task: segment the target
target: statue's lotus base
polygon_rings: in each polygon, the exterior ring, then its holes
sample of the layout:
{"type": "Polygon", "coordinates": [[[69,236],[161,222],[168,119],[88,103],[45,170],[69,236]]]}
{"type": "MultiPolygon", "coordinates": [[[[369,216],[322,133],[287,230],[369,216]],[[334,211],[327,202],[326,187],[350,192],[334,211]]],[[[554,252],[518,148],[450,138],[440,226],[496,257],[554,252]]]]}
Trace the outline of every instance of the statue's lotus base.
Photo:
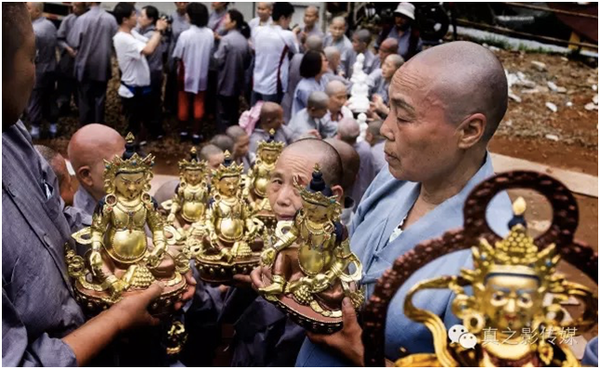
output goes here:
{"type": "Polygon", "coordinates": [[[279,295],[274,302],[278,307],[287,313],[294,322],[310,332],[321,334],[331,334],[343,329],[342,317],[328,317],[316,312],[309,306],[300,304],[290,295],[279,295]]]}
{"type": "MultiPolygon", "coordinates": [[[[88,282],[80,278],[76,280],[74,288],[76,299],[87,315],[94,316],[107,309],[119,300],[112,300],[110,293],[106,290],[102,290],[99,285],[88,282]]],[[[176,273],[171,279],[157,279],[165,285],[162,295],[153,302],[149,308],[150,313],[154,316],[160,317],[169,315],[175,312],[174,307],[175,303],[180,299],[187,286],[186,280],[180,273],[176,273]]],[[[122,292],[122,297],[127,297],[128,295],[137,293],[140,290],[133,289],[122,292]]]]}
{"type": "MultiPolygon", "coordinates": [[[[277,306],[286,313],[297,324],[308,331],[318,334],[332,334],[342,329],[343,327],[341,310],[331,311],[330,309],[327,313],[333,316],[326,316],[313,310],[310,306],[301,304],[294,298],[292,294],[283,294],[275,296],[262,296],[266,299],[277,306]]],[[[263,275],[263,281],[266,287],[270,285],[271,281],[267,276],[263,275]]]]}
{"type": "Polygon", "coordinates": [[[261,251],[263,247],[263,243],[262,239],[257,237],[253,243],[249,244],[248,254],[244,256],[237,256],[228,261],[227,255],[223,253],[226,249],[229,253],[233,246],[232,244],[226,244],[219,240],[218,248],[215,248],[211,245],[208,237],[204,237],[203,244],[203,251],[195,254],[195,264],[201,279],[206,282],[211,283],[226,284],[231,283],[234,275],[239,274],[249,275],[259,264],[261,251]]]}
{"type": "Polygon", "coordinates": [[[255,268],[259,265],[260,257],[260,253],[253,253],[251,257],[236,260],[236,258],[230,262],[222,260],[207,260],[201,256],[197,257],[195,263],[201,279],[206,282],[213,283],[228,283],[232,281],[233,275],[240,274],[248,275],[255,268]]]}

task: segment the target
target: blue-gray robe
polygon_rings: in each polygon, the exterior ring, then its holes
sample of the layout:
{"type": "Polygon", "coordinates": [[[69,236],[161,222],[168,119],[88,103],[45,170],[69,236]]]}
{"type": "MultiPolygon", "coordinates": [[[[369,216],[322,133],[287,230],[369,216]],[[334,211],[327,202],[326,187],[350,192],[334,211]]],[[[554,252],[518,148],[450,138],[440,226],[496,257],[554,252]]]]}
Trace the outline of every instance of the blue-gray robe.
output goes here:
{"type": "Polygon", "coordinates": [[[115,18],[97,5],[92,5],[88,11],[77,18],[73,30],[68,36],[67,41],[70,46],[78,50],[75,60],[75,75],[78,81],[88,80],[102,82],[107,82],[111,77],[111,72],[112,38],[117,32],[118,26],[115,18]]]}
{"type": "MultiPolygon", "coordinates": [[[[474,186],[493,175],[490,155],[486,155],[485,163],[458,194],[448,199],[404,230],[400,236],[388,243],[390,235],[406,216],[418,197],[420,184],[396,180],[390,173],[387,167],[383,168],[365,194],[362,202],[358,207],[350,228],[351,248],[357,255],[363,264],[362,285],[366,286],[367,299],[372,294],[377,280],[385,270],[390,269],[396,258],[404,254],[421,242],[438,237],[448,230],[463,227],[463,206],[467,197],[474,186]]],[[[387,318],[385,355],[393,361],[399,357],[399,347],[404,347],[411,353],[433,352],[433,339],[428,329],[422,324],[414,322],[406,318],[403,313],[404,298],[411,287],[420,281],[445,275],[457,275],[462,267],[472,268],[471,250],[464,250],[433,261],[412,275],[395,296],[391,303],[387,318]]],[[[441,317],[448,327],[459,321],[451,312],[451,292],[447,290],[428,290],[415,295],[413,301],[416,306],[428,310],[441,317]]],[[[296,366],[346,366],[351,364],[334,355],[331,349],[315,345],[306,339],[296,362],[296,366]]],[[[492,229],[502,235],[508,232],[507,225],[512,216],[510,199],[504,192],[496,197],[488,207],[487,217],[492,229]]]]}
{"type": "Polygon", "coordinates": [[[72,349],[60,339],[84,323],[84,316],[74,297],[67,272],[64,256],[64,246],[67,241],[72,244],[71,233],[74,227],[64,216],[58,188],[52,186],[56,179],[51,171],[43,172],[40,159],[23,124],[19,123],[5,129],[2,135],[2,200],[3,224],[2,265],[3,285],[2,308],[2,366],[76,366],[77,362],[72,349]]]}
{"type": "Polygon", "coordinates": [[[231,30],[226,35],[221,38],[218,48],[214,55],[218,68],[218,78],[217,95],[237,97],[243,92],[244,85],[245,71],[249,67],[251,60],[250,46],[247,39],[237,30],[231,30]]]}

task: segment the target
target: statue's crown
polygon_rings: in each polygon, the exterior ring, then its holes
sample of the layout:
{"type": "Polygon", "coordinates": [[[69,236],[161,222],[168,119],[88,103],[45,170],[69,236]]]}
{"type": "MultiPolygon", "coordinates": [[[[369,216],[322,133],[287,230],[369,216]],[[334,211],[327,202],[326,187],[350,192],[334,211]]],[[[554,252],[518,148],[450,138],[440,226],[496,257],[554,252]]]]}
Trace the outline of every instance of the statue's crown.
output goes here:
{"type": "Polygon", "coordinates": [[[192,147],[190,151],[190,159],[188,160],[184,159],[178,162],[179,167],[180,171],[193,170],[204,171],[207,165],[206,161],[200,160],[198,157],[196,147],[192,147]]]}
{"type": "Polygon", "coordinates": [[[484,279],[490,274],[498,273],[507,274],[531,275],[541,280],[548,278],[553,274],[560,257],[556,250],[554,243],[540,251],[533,238],[527,234],[527,225],[523,216],[526,209],[526,201],[520,197],[513,204],[513,218],[509,223],[510,232],[505,238],[495,243],[495,248],[485,240],[481,238],[479,246],[472,248],[475,267],[480,271],[480,278],[484,279]]]}
{"type": "Polygon", "coordinates": [[[151,153],[142,158],[135,150],[134,142],[135,138],[131,132],[129,132],[126,137],[125,151],[121,157],[116,154],[112,161],[104,160],[105,166],[105,172],[104,170],[105,177],[108,176],[113,177],[118,174],[123,173],[134,173],[151,171],[152,167],[154,164],[154,157],[151,153]]]}
{"type": "Polygon", "coordinates": [[[263,140],[259,141],[257,151],[259,155],[264,151],[271,151],[275,152],[279,154],[283,150],[285,143],[275,140],[275,130],[271,129],[269,132],[269,137],[267,141],[263,140]]]}
{"type": "Polygon", "coordinates": [[[331,207],[340,206],[335,196],[330,188],[326,185],[318,164],[316,164],[313,171],[311,181],[306,187],[302,187],[294,177],[294,185],[299,192],[302,199],[309,203],[327,207],[331,207]]]}
{"type": "Polygon", "coordinates": [[[236,164],[233,160],[229,152],[230,151],[225,151],[223,164],[222,162],[217,169],[213,171],[213,180],[219,181],[224,178],[229,177],[240,177],[243,172],[243,164],[236,164]]]}

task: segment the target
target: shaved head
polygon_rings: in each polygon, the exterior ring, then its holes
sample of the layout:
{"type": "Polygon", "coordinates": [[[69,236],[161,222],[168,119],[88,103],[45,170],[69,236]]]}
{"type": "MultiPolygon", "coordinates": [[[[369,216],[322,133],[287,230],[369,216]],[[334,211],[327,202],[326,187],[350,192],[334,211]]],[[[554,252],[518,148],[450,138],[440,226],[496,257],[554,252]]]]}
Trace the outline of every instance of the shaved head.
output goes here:
{"type": "Polygon", "coordinates": [[[323,50],[323,40],[320,36],[316,35],[311,35],[307,37],[305,44],[307,51],[319,51],[323,50]]]}
{"type": "Polygon", "coordinates": [[[381,128],[381,133],[386,139],[384,150],[390,173],[397,179],[423,183],[424,188],[437,188],[444,183],[460,183],[478,170],[486,155],[488,142],[506,112],[507,104],[507,82],[503,67],[491,51],[475,43],[460,41],[432,47],[416,55],[400,67],[393,76],[389,89],[390,113],[381,128]]]}
{"type": "Polygon", "coordinates": [[[332,19],[331,24],[338,24],[343,26],[344,28],[346,25],[346,21],[344,17],[340,16],[339,16],[332,19]]]}
{"type": "Polygon", "coordinates": [[[398,68],[404,64],[404,62],[405,62],[403,57],[397,54],[391,54],[393,55],[389,55],[386,59],[386,61],[390,62],[395,66],[393,67],[398,68]]]}
{"type": "Polygon", "coordinates": [[[82,165],[92,165],[103,160],[112,160],[115,155],[121,155],[125,147],[125,140],[117,131],[110,127],[102,124],[88,124],[81,128],[73,134],[68,145],[68,155],[75,171],[82,165]]]}
{"type": "Polygon", "coordinates": [[[276,131],[280,129],[284,122],[284,115],[283,108],[279,104],[272,102],[265,102],[262,106],[260,114],[260,118],[259,127],[268,132],[272,129],[276,131]]]}
{"type": "MultiPolygon", "coordinates": [[[[296,155],[313,156],[318,164],[320,165],[323,177],[327,185],[332,186],[341,184],[343,171],[340,156],[333,146],[320,139],[312,138],[306,138],[297,141],[285,147],[280,158],[287,152],[287,155],[292,154],[296,155]]],[[[311,174],[313,168],[310,168],[311,174]]]]}
{"type": "Polygon", "coordinates": [[[482,140],[487,143],[495,132],[507,109],[508,98],[507,93],[508,89],[506,76],[501,63],[491,51],[475,43],[462,41],[456,41],[430,48],[418,54],[407,63],[394,75],[392,83],[399,82],[406,73],[399,72],[407,70],[416,71],[416,69],[427,70],[427,76],[421,75],[431,85],[430,92],[443,102],[448,120],[454,124],[458,124],[471,115],[478,113],[484,114],[486,121],[486,126],[482,140]],[[467,66],[465,60],[469,61],[467,66]]]}
{"type": "Polygon", "coordinates": [[[179,184],[179,179],[173,179],[162,184],[154,194],[154,198],[159,205],[168,200],[172,199],[175,193],[175,189],[179,184]]]}
{"type": "Polygon", "coordinates": [[[68,157],[71,162],[77,178],[82,186],[97,200],[104,196],[104,191],[102,177],[104,169],[104,165],[103,160],[112,160],[115,155],[121,156],[125,149],[125,140],[117,131],[112,128],[102,124],[88,124],[81,128],[73,134],[68,145],[68,157]]]}
{"type": "Polygon", "coordinates": [[[339,139],[351,145],[355,143],[360,134],[360,127],[357,121],[351,118],[344,118],[338,122],[338,135],[339,139]]]}
{"type": "Polygon", "coordinates": [[[380,50],[383,50],[390,53],[396,53],[399,45],[397,39],[393,38],[387,38],[382,42],[380,46],[380,50]]]}
{"type": "Polygon", "coordinates": [[[307,138],[295,142],[284,148],[276,164],[275,168],[271,173],[271,179],[267,191],[269,202],[278,220],[291,220],[302,206],[302,200],[294,185],[294,179],[304,186],[310,182],[315,164],[319,164],[325,182],[332,190],[338,199],[342,201],[344,194],[341,184],[343,172],[341,159],[337,151],[329,144],[319,139],[313,138],[307,138]]]}
{"type": "Polygon", "coordinates": [[[325,93],[330,97],[338,93],[342,92],[346,93],[346,87],[343,82],[342,82],[338,80],[333,80],[326,84],[325,93]]]}
{"type": "Polygon", "coordinates": [[[368,45],[371,41],[371,32],[366,29],[360,29],[362,30],[358,30],[354,35],[355,38],[359,41],[367,44],[368,45]]]}
{"type": "Polygon", "coordinates": [[[333,147],[339,154],[342,164],[343,175],[342,178],[341,185],[345,193],[348,193],[356,179],[360,168],[360,157],[355,149],[349,144],[340,140],[332,138],[325,139],[325,141],[333,147]]]}
{"type": "Polygon", "coordinates": [[[328,107],[329,99],[328,95],[324,92],[320,91],[315,91],[310,94],[307,103],[307,108],[321,109],[325,109],[328,107]]]}
{"type": "Polygon", "coordinates": [[[310,5],[312,6],[308,6],[305,10],[305,13],[312,13],[317,15],[318,17],[318,8],[314,6],[310,5]]]}

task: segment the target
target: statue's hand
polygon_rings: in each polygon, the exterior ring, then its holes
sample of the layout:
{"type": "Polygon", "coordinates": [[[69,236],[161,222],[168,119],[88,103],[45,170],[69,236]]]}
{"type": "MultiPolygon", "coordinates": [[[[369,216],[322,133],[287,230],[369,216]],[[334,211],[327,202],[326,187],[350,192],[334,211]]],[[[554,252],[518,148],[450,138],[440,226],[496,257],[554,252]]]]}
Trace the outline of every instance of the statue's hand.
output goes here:
{"type": "Polygon", "coordinates": [[[175,213],[170,213],[167,217],[167,223],[172,224],[175,220],[175,213]]]}
{"type": "Polygon", "coordinates": [[[211,233],[210,236],[210,241],[212,245],[216,247],[216,246],[218,243],[218,237],[216,233],[211,233]]]}
{"type": "Polygon", "coordinates": [[[145,258],[144,258],[146,263],[149,268],[154,268],[158,267],[158,266],[162,260],[163,253],[161,249],[157,248],[154,249],[154,250],[147,254],[145,258]]]}
{"type": "Polygon", "coordinates": [[[261,263],[265,266],[271,267],[274,262],[276,254],[276,250],[273,248],[269,248],[262,251],[261,256],[261,263]]]}
{"type": "Polygon", "coordinates": [[[101,268],[102,264],[102,257],[99,251],[92,251],[89,257],[91,269],[94,270],[101,268]]]}
{"type": "Polygon", "coordinates": [[[312,286],[314,291],[319,292],[326,290],[329,286],[329,281],[330,281],[329,277],[325,274],[317,274],[313,279],[313,281],[312,286]]]}

